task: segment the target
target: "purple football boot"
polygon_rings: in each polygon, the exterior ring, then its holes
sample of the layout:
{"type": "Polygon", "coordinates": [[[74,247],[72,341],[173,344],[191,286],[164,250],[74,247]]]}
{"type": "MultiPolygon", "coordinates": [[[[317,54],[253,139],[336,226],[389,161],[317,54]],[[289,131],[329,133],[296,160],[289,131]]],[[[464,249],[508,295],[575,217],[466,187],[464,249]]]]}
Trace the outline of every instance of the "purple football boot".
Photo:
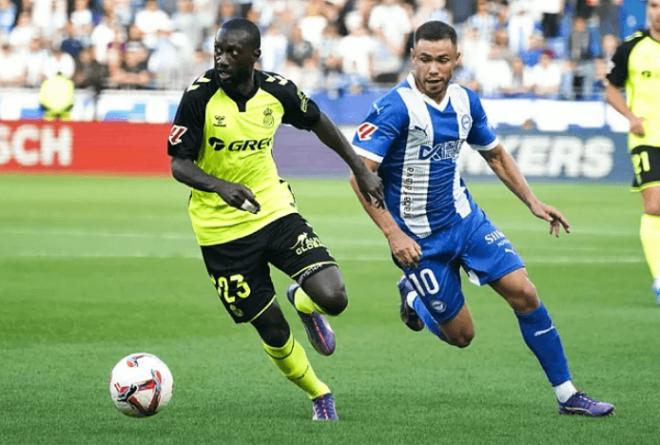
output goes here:
{"type": "Polygon", "coordinates": [[[604,402],[600,402],[589,397],[585,394],[581,392],[577,392],[564,403],[559,402],[559,414],[582,415],[592,417],[600,417],[612,414],[614,410],[614,405],[604,402]]]}
{"type": "MultiPolygon", "coordinates": [[[[310,343],[317,352],[322,355],[329,356],[334,352],[336,345],[335,335],[330,325],[324,316],[315,311],[310,314],[306,314],[295,309],[302,321],[310,343]]],[[[300,286],[297,284],[293,284],[288,287],[286,292],[288,300],[295,308],[294,297],[294,293],[300,286]]]]}
{"type": "Polygon", "coordinates": [[[312,400],[313,406],[313,416],[312,420],[317,421],[338,421],[339,419],[336,411],[334,398],[332,394],[328,393],[318,397],[312,400]]]}
{"type": "Polygon", "coordinates": [[[407,297],[410,292],[416,292],[408,279],[404,275],[397,284],[401,299],[400,306],[400,318],[408,328],[414,331],[420,331],[424,329],[424,323],[417,314],[407,303],[407,297]]]}

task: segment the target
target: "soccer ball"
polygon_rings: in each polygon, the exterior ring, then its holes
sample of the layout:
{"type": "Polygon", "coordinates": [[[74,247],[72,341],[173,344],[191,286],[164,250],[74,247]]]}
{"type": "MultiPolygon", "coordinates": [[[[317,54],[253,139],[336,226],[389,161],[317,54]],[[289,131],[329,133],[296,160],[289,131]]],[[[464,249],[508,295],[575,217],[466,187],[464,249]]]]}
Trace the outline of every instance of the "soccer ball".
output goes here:
{"type": "Polygon", "coordinates": [[[173,390],[173,377],[167,365],[156,356],[148,353],[135,353],[122,358],[112,369],[109,385],[111,399],[118,410],[126,415],[136,417],[153,416],[169,403],[173,390]]]}

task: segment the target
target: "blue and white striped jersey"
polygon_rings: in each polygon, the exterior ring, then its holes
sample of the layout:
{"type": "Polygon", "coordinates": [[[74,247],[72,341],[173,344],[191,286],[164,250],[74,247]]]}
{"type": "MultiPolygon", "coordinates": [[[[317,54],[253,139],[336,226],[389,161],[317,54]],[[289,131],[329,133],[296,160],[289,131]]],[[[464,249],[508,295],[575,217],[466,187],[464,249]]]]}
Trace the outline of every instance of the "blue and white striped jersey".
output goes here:
{"type": "Polygon", "coordinates": [[[498,144],[496,136],[488,124],[486,114],[476,93],[456,84],[450,84],[444,99],[439,105],[418,90],[411,75],[375,102],[363,123],[359,126],[353,139],[353,145],[357,154],[380,163],[379,173],[384,181],[386,206],[400,227],[415,238],[426,238],[434,231],[448,227],[467,217],[474,210],[476,205],[459,174],[457,161],[460,150],[466,141],[475,150],[490,150],[498,144]]]}

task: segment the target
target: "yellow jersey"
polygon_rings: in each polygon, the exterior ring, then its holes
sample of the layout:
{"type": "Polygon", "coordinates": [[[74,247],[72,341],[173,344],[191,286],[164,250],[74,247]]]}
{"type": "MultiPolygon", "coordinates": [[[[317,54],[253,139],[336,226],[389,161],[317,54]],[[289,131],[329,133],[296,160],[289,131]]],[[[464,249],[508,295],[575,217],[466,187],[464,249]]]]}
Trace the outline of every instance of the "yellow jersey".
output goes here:
{"type": "Polygon", "coordinates": [[[644,119],[644,126],[645,136],[641,137],[629,133],[629,150],[642,145],[660,148],[660,41],[655,40],[648,31],[641,31],[632,35],[618,47],[612,58],[610,71],[607,76],[608,82],[617,87],[625,87],[628,106],[635,115],[644,119]]]}
{"type": "Polygon", "coordinates": [[[312,101],[290,81],[276,74],[254,70],[255,84],[253,91],[244,97],[229,93],[222,88],[214,69],[197,78],[182,96],[168,139],[168,152],[169,156],[192,159],[205,173],[229,182],[239,183],[249,188],[255,195],[261,206],[259,213],[254,214],[231,207],[216,194],[193,189],[188,208],[193,228],[199,245],[205,246],[225,243],[252,234],[276,219],[298,211],[289,185],[279,177],[272,153],[274,136],[281,123],[291,124],[297,128],[309,130],[320,120],[320,112],[316,104],[312,101]]]}

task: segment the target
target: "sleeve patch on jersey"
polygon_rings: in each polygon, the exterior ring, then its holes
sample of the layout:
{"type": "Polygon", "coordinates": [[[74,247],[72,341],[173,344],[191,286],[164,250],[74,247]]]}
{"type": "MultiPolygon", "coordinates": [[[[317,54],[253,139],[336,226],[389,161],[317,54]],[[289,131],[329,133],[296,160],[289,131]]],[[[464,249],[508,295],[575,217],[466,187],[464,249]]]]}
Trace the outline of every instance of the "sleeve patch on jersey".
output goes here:
{"type": "Polygon", "coordinates": [[[182,136],[187,132],[188,128],[183,126],[175,125],[173,125],[169,134],[168,139],[171,145],[176,145],[182,142],[182,136]]]}
{"type": "Polygon", "coordinates": [[[361,141],[366,141],[370,140],[373,134],[379,127],[369,122],[365,122],[358,127],[357,132],[358,139],[361,141]]]}

